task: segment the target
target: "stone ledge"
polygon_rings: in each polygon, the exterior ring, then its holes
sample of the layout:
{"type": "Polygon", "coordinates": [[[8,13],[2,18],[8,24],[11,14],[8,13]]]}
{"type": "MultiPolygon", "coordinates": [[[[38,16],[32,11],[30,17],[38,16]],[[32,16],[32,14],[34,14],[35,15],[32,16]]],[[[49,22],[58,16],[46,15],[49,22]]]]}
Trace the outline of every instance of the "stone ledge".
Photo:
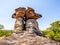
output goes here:
{"type": "Polygon", "coordinates": [[[37,35],[33,33],[29,33],[28,31],[24,31],[26,32],[15,34],[17,33],[13,33],[12,35],[5,38],[1,40],[0,41],[0,45],[60,45],[60,43],[52,40],[51,39],[47,39],[47,38],[41,36],[37,36],[37,35]]]}

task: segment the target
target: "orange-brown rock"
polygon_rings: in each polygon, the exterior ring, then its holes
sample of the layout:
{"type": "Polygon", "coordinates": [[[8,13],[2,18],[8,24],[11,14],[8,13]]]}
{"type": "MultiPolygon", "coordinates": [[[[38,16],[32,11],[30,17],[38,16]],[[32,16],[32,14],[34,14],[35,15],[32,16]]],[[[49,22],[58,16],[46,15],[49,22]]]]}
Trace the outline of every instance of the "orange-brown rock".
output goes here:
{"type": "Polygon", "coordinates": [[[28,8],[26,11],[26,18],[29,19],[29,18],[32,19],[37,19],[42,17],[42,15],[40,14],[35,13],[34,9],[29,7],[28,8]]]}
{"type": "Polygon", "coordinates": [[[34,9],[30,8],[29,6],[28,9],[26,11],[26,18],[30,18],[35,15],[34,9]]]}
{"type": "Polygon", "coordinates": [[[28,19],[37,19],[42,17],[42,15],[40,14],[35,13],[35,10],[32,8],[28,7],[27,11],[26,8],[22,7],[18,7],[20,8],[15,9],[15,12],[12,16],[12,18],[20,18],[18,17],[24,18],[24,17],[28,19]]]}
{"type": "Polygon", "coordinates": [[[37,19],[42,17],[42,15],[36,13],[35,15],[30,17],[32,19],[37,19]]]}
{"type": "Polygon", "coordinates": [[[25,13],[26,9],[23,7],[21,7],[14,10],[16,11],[12,16],[12,18],[17,18],[22,17],[22,19],[25,15],[25,13]]]}

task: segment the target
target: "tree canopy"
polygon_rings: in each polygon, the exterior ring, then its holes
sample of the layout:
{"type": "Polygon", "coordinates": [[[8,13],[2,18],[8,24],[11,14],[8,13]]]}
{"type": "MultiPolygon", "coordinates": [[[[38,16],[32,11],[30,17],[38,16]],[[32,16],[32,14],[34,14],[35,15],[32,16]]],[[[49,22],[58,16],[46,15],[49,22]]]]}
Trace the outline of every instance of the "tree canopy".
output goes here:
{"type": "Polygon", "coordinates": [[[0,24],[0,29],[4,29],[4,26],[0,24]]]}
{"type": "Polygon", "coordinates": [[[54,22],[50,24],[52,26],[46,29],[47,30],[42,31],[42,33],[45,37],[50,38],[57,41],[60,41],[60,21],[55,21],[57,22],[54,22]]]}

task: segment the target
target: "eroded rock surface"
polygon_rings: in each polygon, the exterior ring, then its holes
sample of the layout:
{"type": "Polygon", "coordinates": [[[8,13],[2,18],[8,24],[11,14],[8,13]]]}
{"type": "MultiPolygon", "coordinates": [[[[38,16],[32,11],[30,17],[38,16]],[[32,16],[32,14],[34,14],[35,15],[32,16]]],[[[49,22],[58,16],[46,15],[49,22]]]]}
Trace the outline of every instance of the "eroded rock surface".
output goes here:
{"type": "Polygon", "coordinates": [[[14,32],[17,33],[21,32],[23,29],[23,18],[17,18],[14,26],[14,32]]]}
{"type": "Polygon", "coordinates": [[[0,45],[60,45],[59,42],[54,41],[50,39],[44,38],[46,37],[38,36],[34,33],[29,33],[29,31],[24,31],[24,32],[16,34],[17,33],[13,33],[12,35],[1,40],[0,41],[0,45]]]}
{"type": "Polygon", "coordinates": [[[38,22],[34,19],[28,19],[26,22],[26,30],[32,33],[36,33],[37,35],[41,36],[41,34],[38,26],[38,22]]]}

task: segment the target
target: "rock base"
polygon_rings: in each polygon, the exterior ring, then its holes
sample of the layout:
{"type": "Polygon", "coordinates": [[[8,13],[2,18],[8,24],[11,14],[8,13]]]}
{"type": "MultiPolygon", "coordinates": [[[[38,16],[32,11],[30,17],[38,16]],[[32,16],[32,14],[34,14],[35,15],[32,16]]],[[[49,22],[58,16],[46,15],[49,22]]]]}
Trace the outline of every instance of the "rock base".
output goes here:
{"type": "Polygon", "coordinates": [[[41,36],[37,36],[37,35],[33,33],[29,33],[28,31],[24,31],[24,32],[16,34],[17,33],[14,33],[10,36],[7,37],[1,40],[0,41],[0,45],[60,45],[60,43],[52,40],[51,39],[47,39],[47,38],[41,36]]]}

